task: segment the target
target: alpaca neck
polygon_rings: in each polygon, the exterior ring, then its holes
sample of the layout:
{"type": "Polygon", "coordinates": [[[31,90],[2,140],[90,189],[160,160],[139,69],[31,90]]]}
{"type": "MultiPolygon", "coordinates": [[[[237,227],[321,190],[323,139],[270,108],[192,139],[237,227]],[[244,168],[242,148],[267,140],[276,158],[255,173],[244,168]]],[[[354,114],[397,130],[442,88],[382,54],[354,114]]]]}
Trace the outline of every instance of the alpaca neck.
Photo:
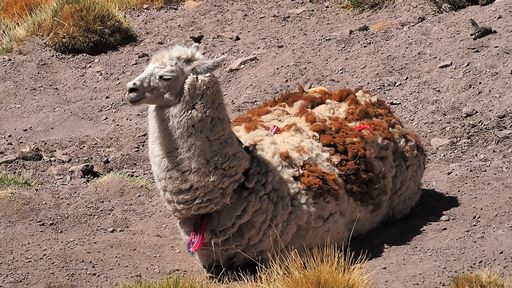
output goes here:
{"type": "Polygon", "coordinates": [[[245,152],[232,130],[229,118],[222,97],[222,93],[217,79],[211,75],[205,76],[191,76],[187,81],[186,87],[178,105],[168,108],[150,107],[148,112],[149,134],[149,149],[152,168],[156,183],[162,195],[170,206],[176,217],[181,218],[210,213],[219,209],[228,204],[234,189],[244,180],[243,172],[250,166],[250,156],[245,152]]]}

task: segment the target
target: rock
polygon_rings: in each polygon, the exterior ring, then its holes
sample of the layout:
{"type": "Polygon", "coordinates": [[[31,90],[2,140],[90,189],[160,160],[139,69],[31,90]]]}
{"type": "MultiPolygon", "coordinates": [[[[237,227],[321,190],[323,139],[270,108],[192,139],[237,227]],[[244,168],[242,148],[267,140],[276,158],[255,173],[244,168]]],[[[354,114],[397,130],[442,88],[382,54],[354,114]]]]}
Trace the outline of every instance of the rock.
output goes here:
{"type": "Polygon", "coordinates": [[[230,39],[234,41],[236,41],[240,40],[240,38],[238,34],[234,32],[226,32],[219,34],[220,36],[230,39]]]}
{"type": "Polygon", "coordinates": [[[353,32],[360,31],[358,32],[367,31],[369,30],[369,26],[365,24],[366,25],[363,25],[352,30],[351,28],[348,32],[350,34],[352,34],[353,32]]]}
{"type": "Polygon", "coordinates": [[[144,4],[142,8],[145,10],[148,10],[150,7],[150,5],[146,4],[144,4]]]}
{"type": "Polygon", "coordinates": [[[191,35],[190,38],[194,43],[201,44],[204,37],[204,35],[203,34],[200,34],[196,35],[191,35]]]}
{"type": "Polygon", "coordinates": [[[499,113],[497,116],[498,119],[503,119],[508,115],[505,113],[499,113]]]}
{"type": "Polygon", "coordinates": [[[398,100],[393,100],[389,101],[390,106],[391,105],[395,105],[396,106],[401,104],[402,103],[398,100]]]}
{"type": "Polygon", "coordinates": [[[71,157],[69,155],[68,156],[66,151],[58,150],[54,153],[54,156],[56,159],[66,163],[71,161],[71,157]]]}
{"type": "Polygon", "coordinates": [[[430,142],[432,147],[435,149],[437,149],[442,146],[444,146],[450,143],[449,139],[441,138],[432,138],[430,142]]]}
{"type": "Polygon", "coordinates": [[[201,4],[201,1],[187,0],[186,0],[183,5],[184,8],[187,9],[193,9],[197,7],[201,4]]]}
{"type": "Polygon", "coordinates": [[[110,233],[112,233],[116,232],[116,229],[115,228],[109,228],[106,230],[110,233]]]}
{"type": "Polygon", "coordinates": [[[98,73],[104,71],[104,68],[100,66],[94,66],[96,67],[92,67],[88,69],[87,68],[87,72],[92,73],[98,73]]]}
{"type": "Polygon", "coordinates": [[[18,158],[25,161],[39,161],[43,159],[43,156],[39,148],[34,146],[29,146],[25,148],[19,153],[18,158]]]}
{"type": "Polygon", "coordinates": [[[440,219],[440,221],[447,222],[445,221],[450,221],[450,217],[446,215],[443,215],[440,219]]]}
{"type": "Polygon", "coordinates": [[[256,60],[258,58],[254,55],[250,55],[250,56],[239,58],[237,59],[233,62],[227,67],[226,71],[230,72],[241,69],[245,63],[256,60]]]}
{"type": "Polygon", "coordinates": [[[8,164],[12,163],[18,159],[19,158],[15,155],[7,155],[9,156],[5,156],[1,158],[0,159],[0,164],[8,164]]]}
{"type": "Polygon", "coordinates": [[[508,130],[496,131],[495,134],[498,138],[503,139],[511,138],[512,136],[512,130],[510,130],[506,129],[508,130]]]}
{"type": "Polygon", "coordinates": [[[90,178],[94,178],[99,177],[99,175],[95,170],[94,172],[94,168],[93,164],[89,163],[85,163],[83,164],[77,165],[70,168],[69,169],[68,171],[72,173],[75,177],[84,178],[88,177],[90,178]]]}
{"type": "Polygon", "coordinates": [[[479,112],[477,110],[473,108],[466,107],[464,108],[463,108],[462,112],[464,117],[467,118],[475,115],[479,112]]]}
{"type": "Polygon", "coordinates": [[[438,65],[438,68],[442,69],[445,68],[452,66],[453,63],[450,61],[446,61],[441,63],[438,65]]]}
{"type": "Polygon", "coordinates": [[[305,8],[297,8],[295,9],[291,9],[287,11],[289,14],[293,14],[298,15],[308,10],[305,8]]]}
{"type": "Polygon", "coordinates": [[[473,19],[469,19],[469,20],[474,31],[474,32],[469,35],[472,36],[473,36],[473,40],[476,40],[487,36],[492,34],[496,33],[496,30],[492,29],[491,27],[481,26],[473,19]]]}
{"type": "Polygon", "coordinates": [[[148,58],[149,56],[149,54],[144,52],[140,53],[136,56],[140,59],[143,58],[148,58]]]}
{"type": "Polygon", "coordinates": [[[48,174],[52,175],[57,179],[61,179],[65,178],[62,176],[65,175],[68,170],[68,169],[66,166],[62,165],[56,165],[58,166],[53,166],[48,168],[47,171],[48,174]]]}

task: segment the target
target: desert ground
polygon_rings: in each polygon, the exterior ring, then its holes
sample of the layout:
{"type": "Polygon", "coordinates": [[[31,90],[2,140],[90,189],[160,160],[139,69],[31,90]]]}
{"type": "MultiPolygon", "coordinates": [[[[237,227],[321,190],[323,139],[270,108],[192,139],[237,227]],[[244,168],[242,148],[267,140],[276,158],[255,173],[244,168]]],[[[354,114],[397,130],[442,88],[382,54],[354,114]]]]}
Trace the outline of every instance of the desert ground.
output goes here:
{"type": "Polygon", "coordinates": [[[460,273],[487,268],[505,277],[512,275],[512,0],[498,0],[489,6],[474,6],[455,12],[437,13],[426,0],[397,1],[380,10],[359,13],[345,10],[330,1],[205,1],[190,5],[128,12],[127,16],[138,37],[137,41],[115,51],[95,56],[59,54],[44,45],[44,39],[34,37],[13,52],[0,57],[0,172],[28,177],[36,182],[35,187],[3,187],[0,196],[0,287],[43,287],[51,282],[69,283],[78,287],[109,287],[142,279],[160,279],[170,275],[188,275],[206,277],[202,267],[186,250],[173,218],[153,186],[146,145],[146,108],[129,106],[125,99],[125,84],[142,71],[154,52],[176,44],[192,45],[191,36],[204,35],[202,47],[207,56],[227,55],[226,65],[217,72],[231,117],[297,87],[325,86],[331,89],[362,87],[388,102],[405,126],[418,133],[428,153],[428,163],[423,182],[423,196],[410,214],[402,220],[383,224],[366,235],[351,240],[351,249],[368,252],[367,269],[375,287],[444,287],[450,278],[460,273]],[[106,179],[81,178],[76,166],[91,162],[98,175],[112,172],[125,176],[106,179]],[[473,41],[470,17],[483,26],[490,26],[498,32],[473,41]],[[231,63],[246,57],[245,64],[230,68],[231,63]]]}

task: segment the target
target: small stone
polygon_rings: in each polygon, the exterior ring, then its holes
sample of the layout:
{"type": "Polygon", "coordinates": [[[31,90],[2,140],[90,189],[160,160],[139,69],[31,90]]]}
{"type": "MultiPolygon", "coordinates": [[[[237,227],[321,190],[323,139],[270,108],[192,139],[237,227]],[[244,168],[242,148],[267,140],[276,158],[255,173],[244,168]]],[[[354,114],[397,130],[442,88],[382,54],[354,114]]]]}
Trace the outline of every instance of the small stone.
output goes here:
{"type": "Polygon", "coordinates": [[[465,118],[473,116],[477,114],[479,112],[476,109],[472,108],[465,107],[462,111],[463,115],[465,118]]]}
{"type": "Polygon", "coordinates": [[[149,54],[144,52],[140,53],[136,56],[140,59],[143,58],[148,58],[149,56],[149,54]]]}
{"type": "Polygon", "coordinates": [[[10,155],[0,158],[0,164],[8,164],[12,163],[18,159],[19,158],[15,155],[10,155]]]}
{"type": "Polygon", "coordinates": [[[183,5],[184,8],[187,9],[193,9],[197,7],[201,4],[201,1],[187,0],[186,0],[184,4],[183,5]]]}
{"type": "Polygon", "coordinates": [[[442,215],[444,216],[440,217],[440,221],[447,222],[445,221],[450,221],[450,217],[446,215],[442,215]]]}
{"type": "Polygon", "coordinates": [[[60,150],[58,150],[54,153],[54,157],[59,160],[66,163],[71,161],[71,157],[64,151],[60,150]]]}
{"type": "Polygon", "coordinates": [[[83,164],[77,165],[70,168],[69,169],[68,171],[73,173],[75,177],[83,178],[88,177],[95,177],[99,176],[97,172],[94,171],[94,167],[93,164],[89,163],[85,163],[83,164]]]}
{"type": "Polygon", "coordinates": [[[230,39],[234,41],[236,41],[240,40],[240,38],[238,34],[234,32],[223,32],[225,33],[221,33],[220,36],[230,39]]]}
{"type": "Polygon", "coordinates": [[[358,31],[360,32],[365,31],[369,31],[369,26],[365,24],[365,25],[360,26],[352,30],[351,28],[348,32],[350,34],[352,34],[354,32],[358,31]]]}
{"type": "Polygon", "coordinates": [[[29,146],[25,148],[19,153],[18,158],[25,161],[39,161],[43,159],[43,156],[39,148],[34,146],[29,146]]]}
{"type": "Polygon", "coordinates": [[[484,237],[484,235],[483,234],[479,234],[475,237],[478,239],[483,239],[484,237]]]}
{"type": "Polygon", "coordinates": [[[191,35],[190,38],[194,43],[201,44],[204,37],[204,35],[203,34],[200,34],[196,35],[191,35]]]}
{"type": "Polygon", "coordinates": [[[254,55],[250,55],[250,56],[239,58],[233,62],[227,67],[226,71],[230,72],[241,69],[243,65],[247,63],[248,62],[256,60],[258,58],[254,55]]]}
{"type": "Polygon", "coordinates": [[[445,138],[432,138],[430,142],[432,147],[435,149],[437,149],[442,146],[444,146],[450,143],[450,140],[445,138]]]}
{"type": "Polygon", "coordinates": [[[116,232],[116,229],[115,228],[109,228],[106,230],[110,233],[112,233],[116,232]]]}
{"type": "Polygon", "coordinates": [[[398,100],[392,100],[388,103],[391,105],[395,105],[396,106],[401,104],[402,103],[398,100]]]}
{"type": "Polygon", "coordinates": [[[87,69],[87,72],[98,73],[104,71],[104,68],[100,66],[97,66],[87,69]]]}
{"type": "Polygon", "coordinates": [[[146,4],[144,4],[143,7],[144,10],[148,10],[150,7],[150,5],[146,4]]]}
{"type": "Polygon", "coordinates": [[[504,130],[500,131],[496,131],[495,134],[498,138],[502,139],[511,138],[512,134],[512,130],[504,130]]]}
{"type": "Polygon", "coordinates": [[[450,61],[445,61],[447,62],[443,62],[438,65],[438,68],[443,69],[441,68],[446,68],[452,66],[453,63],[450,61]]]}
{"type": "Polygon", "coordinates": [[[109,164],[110,163],[110,159],[107,157],[106,157],[102,159],[102,163],[105,164],[109,164]]]}
{"type": "Polygon", "coordinates": [[[305,8],[297,8],[295,9],[291,9],[287,11],[288,13],[298,15],[308,10],[305,8]]]}

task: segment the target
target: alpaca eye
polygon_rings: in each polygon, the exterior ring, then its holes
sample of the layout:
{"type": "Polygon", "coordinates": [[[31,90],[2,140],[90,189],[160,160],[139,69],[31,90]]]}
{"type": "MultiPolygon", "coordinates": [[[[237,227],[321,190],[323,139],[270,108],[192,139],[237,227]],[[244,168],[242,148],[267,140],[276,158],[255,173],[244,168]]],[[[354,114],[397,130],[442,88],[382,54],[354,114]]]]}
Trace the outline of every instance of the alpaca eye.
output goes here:
{"type": "Polygon", "coordinates": [[[162,80],[167,81],[172,80],[173,77],[171,76],[173,75],[163,74],[159,76],[159,79],[162,80]]]}

